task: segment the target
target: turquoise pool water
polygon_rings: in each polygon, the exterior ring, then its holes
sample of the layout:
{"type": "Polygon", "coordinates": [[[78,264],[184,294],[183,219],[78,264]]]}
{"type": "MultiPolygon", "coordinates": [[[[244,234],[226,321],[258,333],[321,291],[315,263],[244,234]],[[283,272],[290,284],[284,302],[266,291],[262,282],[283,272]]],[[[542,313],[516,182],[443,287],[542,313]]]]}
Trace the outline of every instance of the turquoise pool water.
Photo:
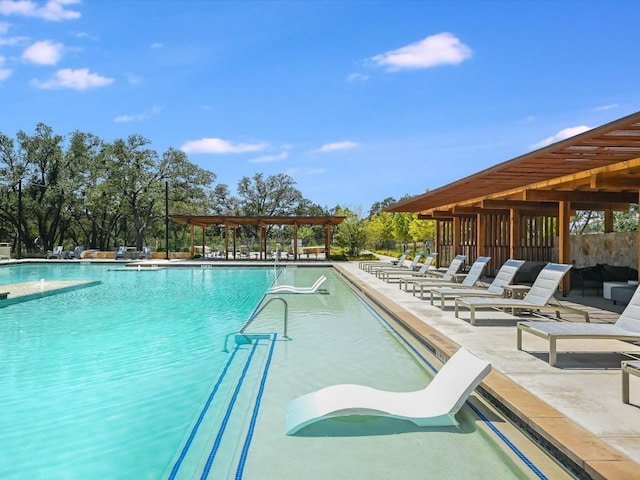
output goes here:
{"type": "Polygon", "coordinates": [[[223,336],[240,328],[274,279],[274,271],[263,269],[168,269],[151,272],[109,271],[113,267],[90,265],[0,267],[0,285],[35,280],[92,279],[102,281],[99,285],[0,308],[0,478],[107,478],[156,479],[162,476],[183,439],[184,433],[229,355],[220,349],[223,336]]]}
{"type": "Polygon", "coordinates": [[[248,332],[268,334],[253,345],[237,345],[231,340],[225,353],[224,336],[241,328],[277,275],[273,268],[171,268],[155,271],[111,271],[114,266],[69,264],[0,267],[0,285],[32,280],[101,280],[101,284],[0,308],[0,478],[137,479],[325,479],[329,478],[370,479],[503,479],[542,478],[520,461],[502,451],[478,429],[467,411],[460,428],[424,429],[404,421],[376,418],[347,418],[318,422],[294,436],[284,435],[284,412],[287,401],[312,390],[335,383],[358,383],[395,391],[423,389],[433,374],[425,363],[410,354],[384,321],[329,268],[287,268],[279,272],[277,283],[310,286],[321,273],[328,276],[325,295],[282,295],[288,306],[288,338],[283,337],[283,303],[273,301],[258,315],[248,332]]]}

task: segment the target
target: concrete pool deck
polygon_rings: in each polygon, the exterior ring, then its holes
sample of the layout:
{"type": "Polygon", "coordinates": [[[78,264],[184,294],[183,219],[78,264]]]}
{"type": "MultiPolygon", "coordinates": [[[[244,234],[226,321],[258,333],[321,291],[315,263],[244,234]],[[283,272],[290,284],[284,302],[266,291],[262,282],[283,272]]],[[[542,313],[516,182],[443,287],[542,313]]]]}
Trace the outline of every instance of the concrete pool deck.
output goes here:
{"type": "MultiPolygon", "coordinates": [[[[461,345],[479,356],[492,362],[495,371],[483,382],[484,390],[515,413],[518,419],[595,479],[621,479],[640,478],[640,382],[632,377],[630,391],[631,405],[622,403],[620,361],[630,358],[621,352],[640,357],[640,346],[613,340],[565,340],[559,342],[558,367],[550,367],[548,363],[548,341],[531,335],[524,335],[523,351],[516,350],[516,331],[514,317],[498,311],[485,311],[477,315],[478,323],[475,327],[468,323],[468,312],[461,311],[461,318],[455,318],[450,300],[445,311],[400,289],[397,283],[387,283],[358,268],[357,261],[333,264],[365,294],[448,357],[461,345]]],[[[614,323],[624,306],[617,305],[614,312],[596,307],[613,306],[612,302],[604,300],[593,306],[575,303],[577,307],[589,309],[592,322],[614,323]]],[[[563,314],[564,321],[584,321],[580,315],[563,314]]]]}

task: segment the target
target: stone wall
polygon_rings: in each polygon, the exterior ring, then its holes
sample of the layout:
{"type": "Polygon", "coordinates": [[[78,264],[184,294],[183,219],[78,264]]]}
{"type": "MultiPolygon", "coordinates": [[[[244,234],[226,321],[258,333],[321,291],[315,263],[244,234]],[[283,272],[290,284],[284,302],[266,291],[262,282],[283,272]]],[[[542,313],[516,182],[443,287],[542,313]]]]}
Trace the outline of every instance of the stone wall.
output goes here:
{"type": "MultiPolygon", "coordinates": [[[[570,235],[571,247],[571,262],[578,268],[600,264],[607,264],[617,266],[626,266],[638,269],[638,232],[614,232],[612,233],[606,233],[575,235],[570,235]]],[[[556,259],[557,257],[557,247],[556,249],[556,259]]]]}

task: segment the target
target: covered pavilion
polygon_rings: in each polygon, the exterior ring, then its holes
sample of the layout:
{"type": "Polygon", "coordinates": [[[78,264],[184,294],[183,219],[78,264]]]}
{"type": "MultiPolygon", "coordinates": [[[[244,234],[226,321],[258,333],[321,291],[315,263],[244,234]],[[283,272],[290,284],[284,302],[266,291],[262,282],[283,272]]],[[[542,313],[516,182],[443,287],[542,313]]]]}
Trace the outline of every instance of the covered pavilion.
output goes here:
{"type": "MultiPolygon", "coordinates": [[[[569,235],[570,217],[578,210],[604,211],[605,232],[613,232],[613,211],[628,211],[630,205],[639,203],[640,183],[640,111],[581,134],[525,154],[439,188],[392,205],[385,211],[419,213],[419,218],[436,220],[435,247],[439,253],[438,259],[447,263],[455,254],[466,254],[469,262],[480,256],[491,256],[493,272],[509,258],[537,261],[552,261],[554,254],[554,238],[558,237],[557,262],[571,263],[569,235]]],[[[568,275],[561,291],[566,292],[569,287],[568,275]]]]}
{"type": "Polygon", "coordinates": [[[237,245],[237,228],[244,226],[258,226],[258,241],[260,246],[259,259],[267,259],[267,229],[273,225],[289,225],[293,227],[293,237],[292,247],[294,260],[299,259],[298,244],[298,227],[302,225],[323,226],[325,235],[324,252],[328,260],[330,255],[331,237],[331,228],[343,222],[346,217],[340,216],[232,216],[218,215],[214,216],[204,215],[170,215],[171,219],[178,223],[190,225],[190,253],[193,258],[195,251],[195,226],[202,229],[202,251],[204,255],[206,240],[206,229],[211,226],[219,226],[224,227],[225,253],[225,259],[229,259],[229,248],[231,243],[233,258],[236,259],[237,245]]]}

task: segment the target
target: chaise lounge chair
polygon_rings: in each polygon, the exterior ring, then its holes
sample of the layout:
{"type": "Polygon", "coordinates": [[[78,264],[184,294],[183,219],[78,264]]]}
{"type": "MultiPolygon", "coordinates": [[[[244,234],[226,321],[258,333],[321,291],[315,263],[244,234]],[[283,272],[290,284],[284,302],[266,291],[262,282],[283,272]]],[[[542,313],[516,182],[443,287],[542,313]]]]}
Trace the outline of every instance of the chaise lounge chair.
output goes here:
{"type": "Polygon", "coordinates": [[[517,349],[522,351],[522,333],[526,332],[549,340],[549,366],[555,366],[557,361],[557,339],[613,339],[631,342],[640,342],[640,289],[637,289],[626,308],[614,324],[604,324],[553,322],[519,322],[517,328],[517,349]]]}
{"type": "Polygon", "coordinates": [[[394,392],[384,391],[361,385],[345,384],[330,386],[299,397],[289,402],[286,408],[286,433],[291,436],[304,427],[323,419],[340,416],[365,415],[385,416],[410,421],[419,426],[434,427],[458,425],[455,415],[473,391],[491,370],[491,364],[478,358],[461,347],[445,364],[424,390],[412,392],[394,392]]]}
{"type": "Polygon", "coordinates": [[[387,273],[396,273],[394,274],[412,272],[418,270],[418,264],[423,255],[423,252],[418,252],[408,267],[383,268],[378,268],[380,269],[375,270],[375,274],[378,278],[382,278],[387,273]]]}
{"type": "Polygon", "coordinates": [[[288,293],[299,294],[309,294],[316,293],[321,285],[328,279],[325,275],[321,275],[311,287],[297,287],[290,285],[282,285],[273,287],[267,290],[266,294],[288,293]]]}
{"type": "Polygon", "coordinates": [[[376,269],[381,268],[399,268],[403,266],[411,250],[407,249],[399,258],[386,262],[377,261],[366,263],[364,264],[363,268],[366,272],[373,273],[376,269]]]}
{"type": "Polygon", "coordinates": [[[119,246],[116,251],[115,258],[118,259],[126,259],[127,246],[119,246]]]}
{"type": "Polygon", "coordinates": [[[372,266],[377,266],[386,265],[397,266],[398,264],[402,264],[410,252],[410,249],[406,249],[400,257],[389,261],[389,263],[380,260],[370,261],[363,261],[359,262],[359,268],[367,271],[372,266]]]}
{"type": "Polygon", "coordinates": [[[513,313],[517,310],[540,311],[554,311],[559,319],[561,311],[576,313],[584,316],[586,322],[590,321],[588,312],[560,304],[553,296],[564,275],[570,270],[571,266],[566,264],[548,263],[539,273],[530,290],[523,299],[506,298],[466,297],[455,298],[455,317],[459,318],[459,307],[470,308],[470,324],[475,326],[475,309],[480,308],[511,308],[513,313]]]}
{"type": "Polygon", "coordinates": [[[480,297],[503,297],[504,291],[504,286],[511,284],[518,270],[526,261],[509,259],[503,264],[490,285],[486,288],[461,288],[451,287],[430,289],[430,302],[432,306],[436,297],[440,297],[440,307],[443,311],[445,307],[445,300],[460,297],[469,297],[473,296],[480,297]]]}
{"type": "Polygon", "coordinates": [[[401,278],[399,282],[399,288],[402,288],[404,283],[404,290],[407,291],[411,283],[413,286],[412,291],[415,296],[416,286],[423,284],[432,284],[436,283],[445,284],[445,286],[450,283],[454,283],[456,275],[462,266],[466,258],[466,255],[457,255],[451,262],[444,274],[440,275],[439,273],[431,272],[429,276],[434,278],[417,279],[415,278],[401,278]]]}
{"type": "MultiPolygon", "coordinates": [[[[478,257],[471,267],[469,271],[465,276],[461,283],[455,284],[459,288],[466,288],[470,289],[476,287],[477,282],[479,281],[491,257],[478,257]]],[[[439,288],[446,287],[454,283],[456,279],[455,276],[450,282],[445,282],[441,279],[426,279],[423,281],[415,282],[414,287],[414,297],[416,294],[415,292],[418,285],[420,288],[420,298],[423,299],[425,290],[430,290],[434,288],[439,288]]]]}
{"type": "Polygon", "coordinates": [[[63,254],[63,247],[62,245],[58,245],[53,248],[53,250],[48,251],[47,254],[47,259],[51,259],[53,258],[57,259],[61,259],[63,254]]]}
{"type": "Polygon", "coordinates": [[[438,254],[434,252],[428,255],[420,268],[416,271],[408,271],[405,269],[396,271],[388,269],[382,270],[379,278],[387,282],[392,283],[392,280],[409,279],[417,279],[421,277],[424,278],[430,276],[431,272],[431,267],[438,254]]]}

